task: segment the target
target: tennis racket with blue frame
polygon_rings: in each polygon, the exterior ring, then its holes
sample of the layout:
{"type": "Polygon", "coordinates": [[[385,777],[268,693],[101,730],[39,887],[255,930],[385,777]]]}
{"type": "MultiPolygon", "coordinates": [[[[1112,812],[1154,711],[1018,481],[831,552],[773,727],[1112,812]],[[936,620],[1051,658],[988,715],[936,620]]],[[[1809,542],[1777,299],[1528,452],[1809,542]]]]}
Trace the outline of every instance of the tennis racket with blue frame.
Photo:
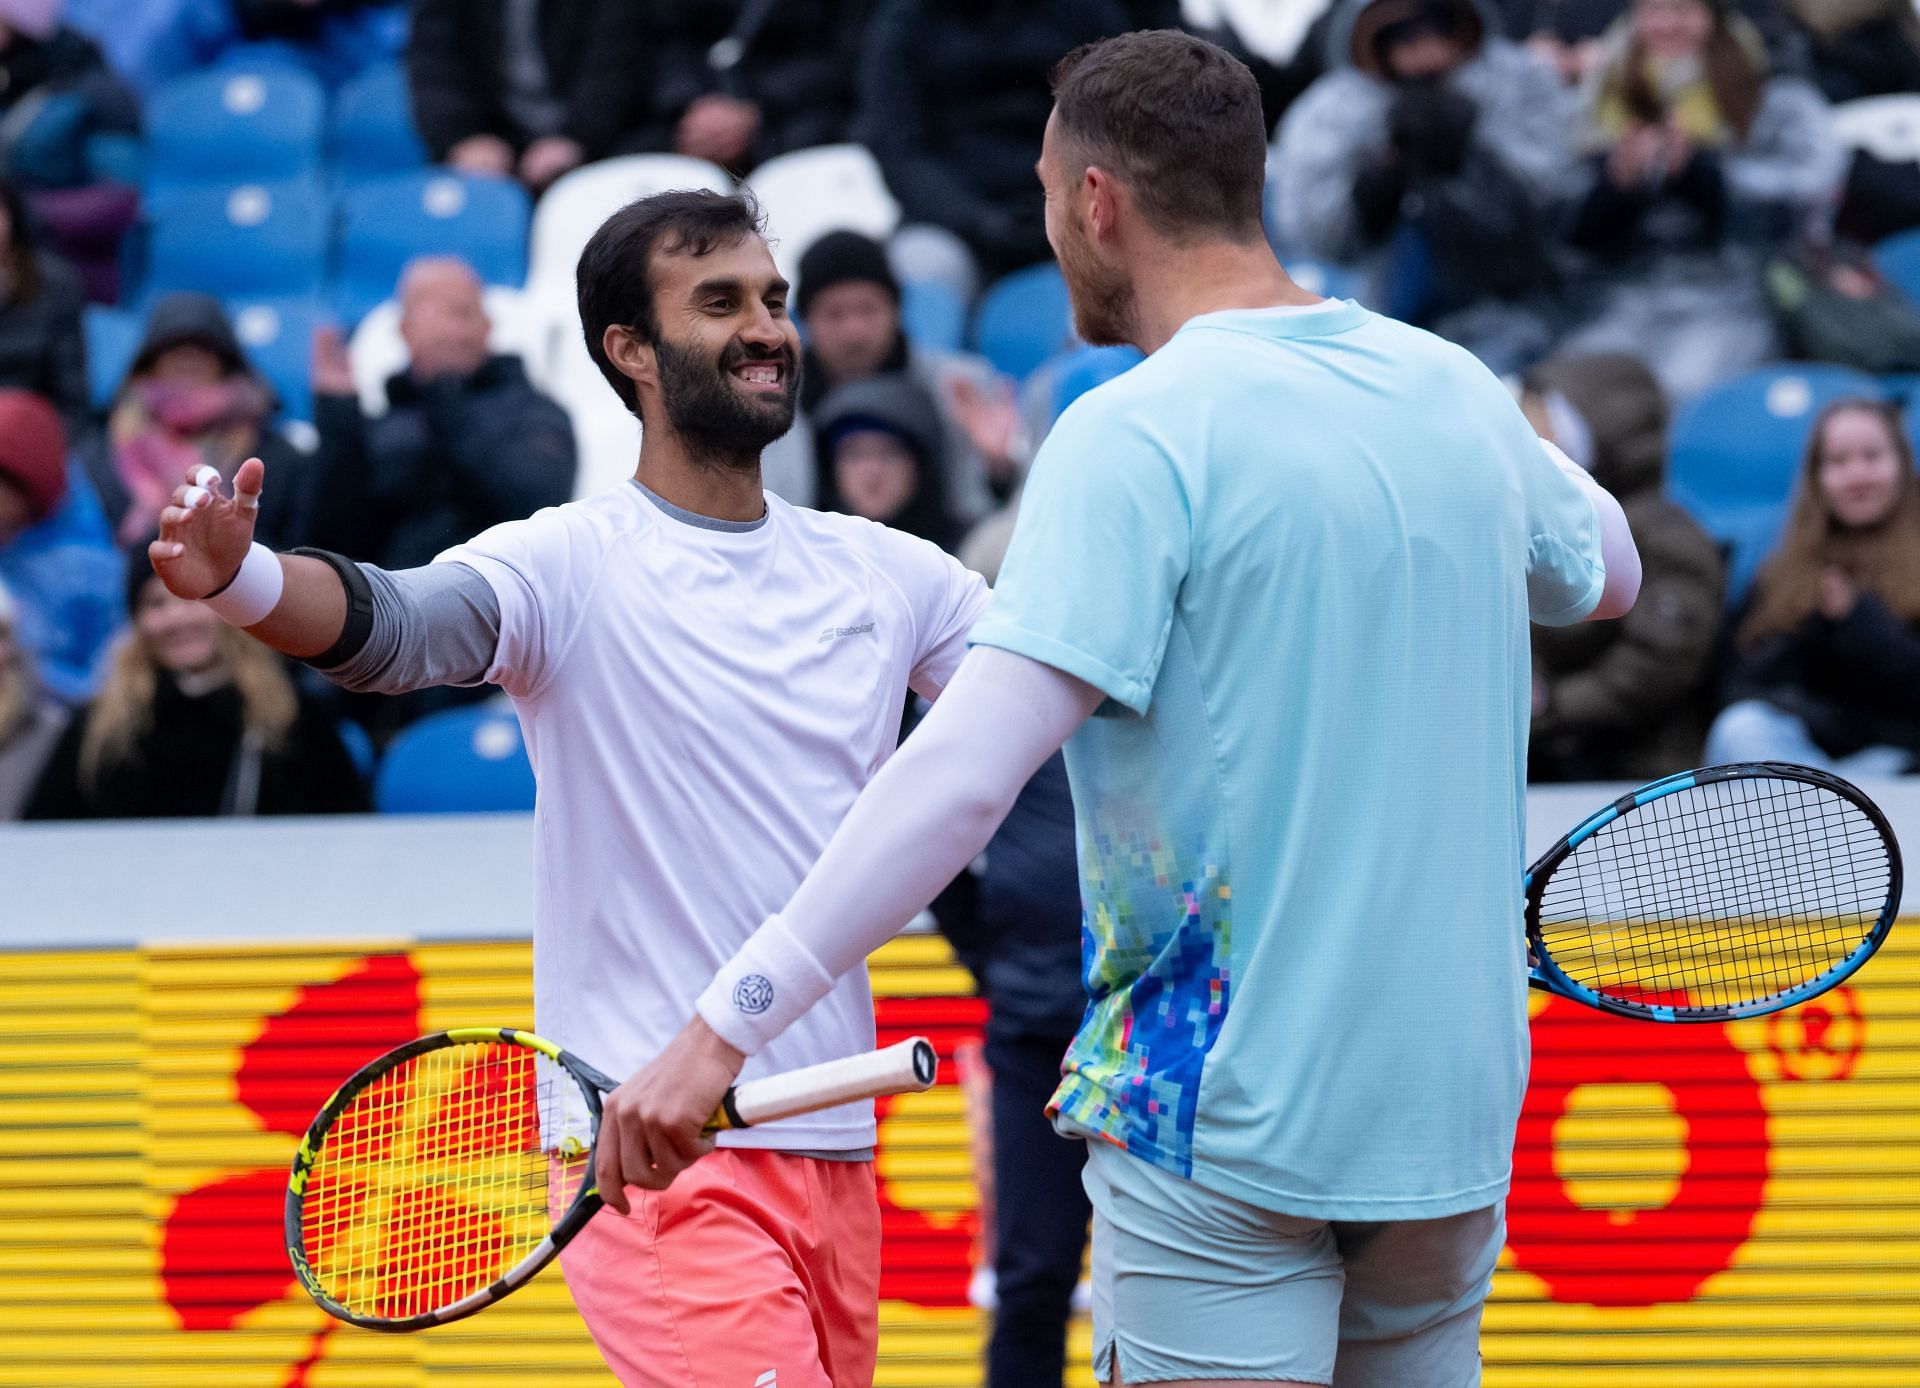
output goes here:
{"type": "Polygon", "coordinates": [[[1814,998],[1853,975],[1885,941],[1899,909],[1903,876],[1898,844],[1884,815],[1859,789],[1836,776],[1794,764],[1766,762],[1713,766],[1658,780],[1609,804],[1568,833],[1529,869],[1524,880],[1531,985],[1617,1015],[1663,1022],[1722,1021],[1776,1012],[1814,998]]]}

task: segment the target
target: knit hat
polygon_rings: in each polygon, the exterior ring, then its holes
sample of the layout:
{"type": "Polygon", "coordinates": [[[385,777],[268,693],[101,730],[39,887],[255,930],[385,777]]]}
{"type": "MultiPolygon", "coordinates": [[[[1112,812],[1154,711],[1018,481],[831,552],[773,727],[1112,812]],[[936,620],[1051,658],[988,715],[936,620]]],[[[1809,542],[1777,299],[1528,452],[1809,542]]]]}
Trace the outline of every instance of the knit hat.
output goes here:
{"type": "Polygon", "coordinates": [[[143,337],[126,375],[137,376],[149,369],[157,358],[173,346],[188,345],[200,346],[219,358],[228,376],[251,370],[233,326],[219,301],[205,294],[178,291],[160,298],[149,313],[143,337]]]}
{"type": "Polygon", "coordinates": [[[31,517],[37,523],[53,513],[64,499],[67,491],[65,434],[56,411],[43,397],[22,389],[0,389],[0,475],[18,485],[26,497],[31,517]]]}
{"type": "Polygon", "coordinates": [[[0,22],[32,39],[43,41],[52,36],[59,26],[61,0],[0,0],[0,22]]]}
{"type": "Polygon", "coordinates": [[[815,295],[831,285],[848,282],[870,282],[881,285],[897,305],[901,297],[900,287],[889,263],[885,249],[878,241],[857,232],[842,230],[828,233],[814,242],[800,259],[798,270],[797,310],[803,320],[815,295]]]}

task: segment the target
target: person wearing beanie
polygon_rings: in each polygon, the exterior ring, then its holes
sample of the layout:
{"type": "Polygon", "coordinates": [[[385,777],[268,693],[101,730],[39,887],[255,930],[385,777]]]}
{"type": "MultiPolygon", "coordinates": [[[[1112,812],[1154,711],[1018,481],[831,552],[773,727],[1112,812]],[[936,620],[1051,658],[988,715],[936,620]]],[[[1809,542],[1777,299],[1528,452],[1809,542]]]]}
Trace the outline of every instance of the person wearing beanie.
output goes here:
{"type": "Polygon", "coordinates": [[[1556,443],[1620,501],[1643,561],[1642,593],[1633,611],[1619,621],[1566,628],[1533,627],[1535,694],[1529,754],[1529,776],[1536,780],[1646,781],[1697,765],[1710,709],[1710,679],[1723,605],[1725,568],[1716,544],[1665,491],[1668,407],[1657,381],[1645,363],[1624,353],[1558,356],[1527,375],[1522,405],[1539,433],[1556,443]]]}
{"type": "Polygon", "coordinates": [[[943,432],[933,399],[910,378],[894,372],[851,383],[831,391],[815,412],[820,508],[860,516],[919,537],[949,550],[957,543],[958,529],[945,506],[943,432]]]}
{"type": "Polygon", "coordinates": [[[1339,0],[1327,30],[1329,69],[1290,107],[1277,132],[1270,183],[1280,242],[1320,261],[1358,268],[1370,283],[1364,298],[1391,315],[1433,330],[1473,351],[1497,373],[1517,368],[1546,350],[1553,331],[1554,250],[1546,230],[1576,187],[1567,99],[1554,74],[1496,31],[1487,0],[1339,0]]]}
{"type": "Polygon", "coordinates": [[[934,401],[944,439],[946,511],[960,525],[978,521],[1015,488],[1029,457],[1011,386],[985,359],[972,354],[929,349],[910,342],[901,315],[901,289],[886,250],[878,241],[848,229],[821,236],[801,255],[793,306],[806,331],[800,402],[803,420],[814,426],[816,410],[828,394],[848,384],[889,373],[902,373],[934,401]]]}
{"type": "Polygon", "coordinates": [[[41,685],[65,703],[84,701],[93,687],[95,658],[119,623],[117,592],[122,568],[96,497],[81,470],[68,464],[64,431],[53,406],[44,398],[20,389],[0,389],[0,580],[11,589],[15,640],[38,663],[41,685]]]}
{"type": "Polygon", "coordinates": [[[19,610],[4,584],[0,584],[0,823],[16,819],[66,723],[66,711],[40,688],[30,656],[15,637],[19,610]]]}
{"type": "Polygon", "coordinates": [[[278,543],[294,543],[307,458],[268,424],[276,406],[271,390],[250,365],[222,305],[209,295],[181,292],[164,296],[152,306],[144,333],[112,406],[104,436],[93,440],[83,459],[120,544],[125,548],[153,530],[172,491],[194,466],[208,465],[228,479],[248,457],[261,457],[276,477],[276,486],[263,496],[260,527],[278,543]]]}

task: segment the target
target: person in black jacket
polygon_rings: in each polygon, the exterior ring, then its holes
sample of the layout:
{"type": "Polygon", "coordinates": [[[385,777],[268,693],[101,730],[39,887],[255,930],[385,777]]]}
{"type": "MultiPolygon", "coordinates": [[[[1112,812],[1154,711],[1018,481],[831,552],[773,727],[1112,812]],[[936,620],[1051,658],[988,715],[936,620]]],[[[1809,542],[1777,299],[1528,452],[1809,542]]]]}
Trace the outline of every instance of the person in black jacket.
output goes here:
{"type": "Polygon", "coordinates": [[[22,815],[29,820],[340,813],[362,812],[370,808],[367,789],[333,726],[316,706],[299,696],[279,656],[224,623],[204,605],[173,597],[146,564],[130,565],[128,607],[133,624],[114,647],[106,680],[92,705],[72,721],[56,745],[22,815]]]}
{"type": "MultiPolygon", "coordinates": [[[[387,382],[388,412],[376,418],[364,417],[339,331],[324,327],[316,333],[313,380],[319,447],[309,466],[299,526],[304,543],[360,554],[390,570],[425,565],[440,551],[490,527],[569,500],[577,464],[572,428],[564,409],[533,387],[518,357],[489,354],[489,323],[477,274],[459,259],[435,257],[414,261],[402,277],[400,331],[409,353],[409,367],[387,382]]],[[[479,696],[466,690],[431,690],[392,699],[369,697],[349,702],[353,714],[381,736],[426,713],[479,696]]]]}
{"type": "Polygon", "coordinates": [[[1853,774],[1906,772],[1920,762],[1920,488],[1913,451],[1896,408],[1876,400],[1848,399],[1829,405],[1816,420],[1807,447],[1800,486],[1781,544],[1761,569],[1736,631],[1727,705],[1712,726],[1705,755],[1710,762],[1788,760],[1853,774]]]}
{"type": "Polygon", "coordinates": [[[866,0],[677,0],[658,6],[658,78],[651,89],[652,128],[670,132],[668,147],[677,153],[714,162],[739,174],[780,153],[847,140],[853,104],[853,77],[866,0]]]}
{"type": "Polygon", "coordinates": [[[656,138],[643,133],[648,90],[657,77],[647,49],[644,12],[639,0],[413,0],[408,62],[415,124],[432,158],[466,172],[517,176],[536,192],[579,164],[618,152],[659,146],[656,138]]]}
{"type": "Polygon", "coordinates": [[[260,457],[274,473],[278,484],[263,496],[259,528],[283,545],[297,543],[294,529],[301,477],[308,460],[270,424],[276,405],[272,391],[247,360],[227,315],[217,300],[201,293],[175,293],[161,297],[149,313],[145,334],[113,402],[105,431],[79,451],[122,549],[151,532],[174,489],[195,465],[211,466],[227,480],[248,457],[260,457]]]}
{"type": "Polygon", "coordinates": [[[1082,43],[1126,31],[1127,15],[1113,0],[881,0],[869,24],[859,69],[856,138],[873,150],[909,226],[894,247],[909,278],[938,278],[966,292],[969,281],[1051,258],[1034,169],[1052,103],[1048,75],[1056,61],[1082,43]],[[938,253],[922,227],[946,232],[938,253]],[[937,254],[946,261],[937,270],[921,262],[937,254]]]}
{"type": "Polygon", "coordinates": [[[38,252],[30,238],[26,205],[12,185],[0,179],[0,386],[30,390],[48,399],[60,413],[70,436],[78,437],[88,424],[90,409],[82,319],[83,295],[78,279],[62,262],[38,252]]]}

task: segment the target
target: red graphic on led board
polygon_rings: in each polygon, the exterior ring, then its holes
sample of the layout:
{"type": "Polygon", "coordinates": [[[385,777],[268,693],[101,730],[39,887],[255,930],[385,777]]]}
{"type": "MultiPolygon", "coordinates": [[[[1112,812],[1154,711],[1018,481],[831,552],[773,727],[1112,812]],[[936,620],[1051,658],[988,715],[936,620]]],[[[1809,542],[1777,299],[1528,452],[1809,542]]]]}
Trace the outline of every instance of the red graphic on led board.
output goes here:
{"type": "MultiPolygon", "coordinates": [[[[1750,1234],[1764,1197],[1770,1159],[1766,1112],[1759,1083],[1722,1024],[1657,1025],[1610,1016],[1556,997],[1532,1020],[1533,1071],[1518,1127],[1508,1219],[1508,1243],[1520,1268],[1543,1280],[1555,1301],[1634,1308],[1693,1299],[1706,1279],[1727,1268],[1750,1234]],[[1576,1088],[1596,1084],[1664,1084],[1686,1129],[1684,1163],[1673,1199],[1659,1209],[1590,1209],[1575,1203],[1554,1164],[1555,1131],[1576,1088]]],[[[1682,1000],[1649,995],[1650,1002],[1682,1000]]]]}

